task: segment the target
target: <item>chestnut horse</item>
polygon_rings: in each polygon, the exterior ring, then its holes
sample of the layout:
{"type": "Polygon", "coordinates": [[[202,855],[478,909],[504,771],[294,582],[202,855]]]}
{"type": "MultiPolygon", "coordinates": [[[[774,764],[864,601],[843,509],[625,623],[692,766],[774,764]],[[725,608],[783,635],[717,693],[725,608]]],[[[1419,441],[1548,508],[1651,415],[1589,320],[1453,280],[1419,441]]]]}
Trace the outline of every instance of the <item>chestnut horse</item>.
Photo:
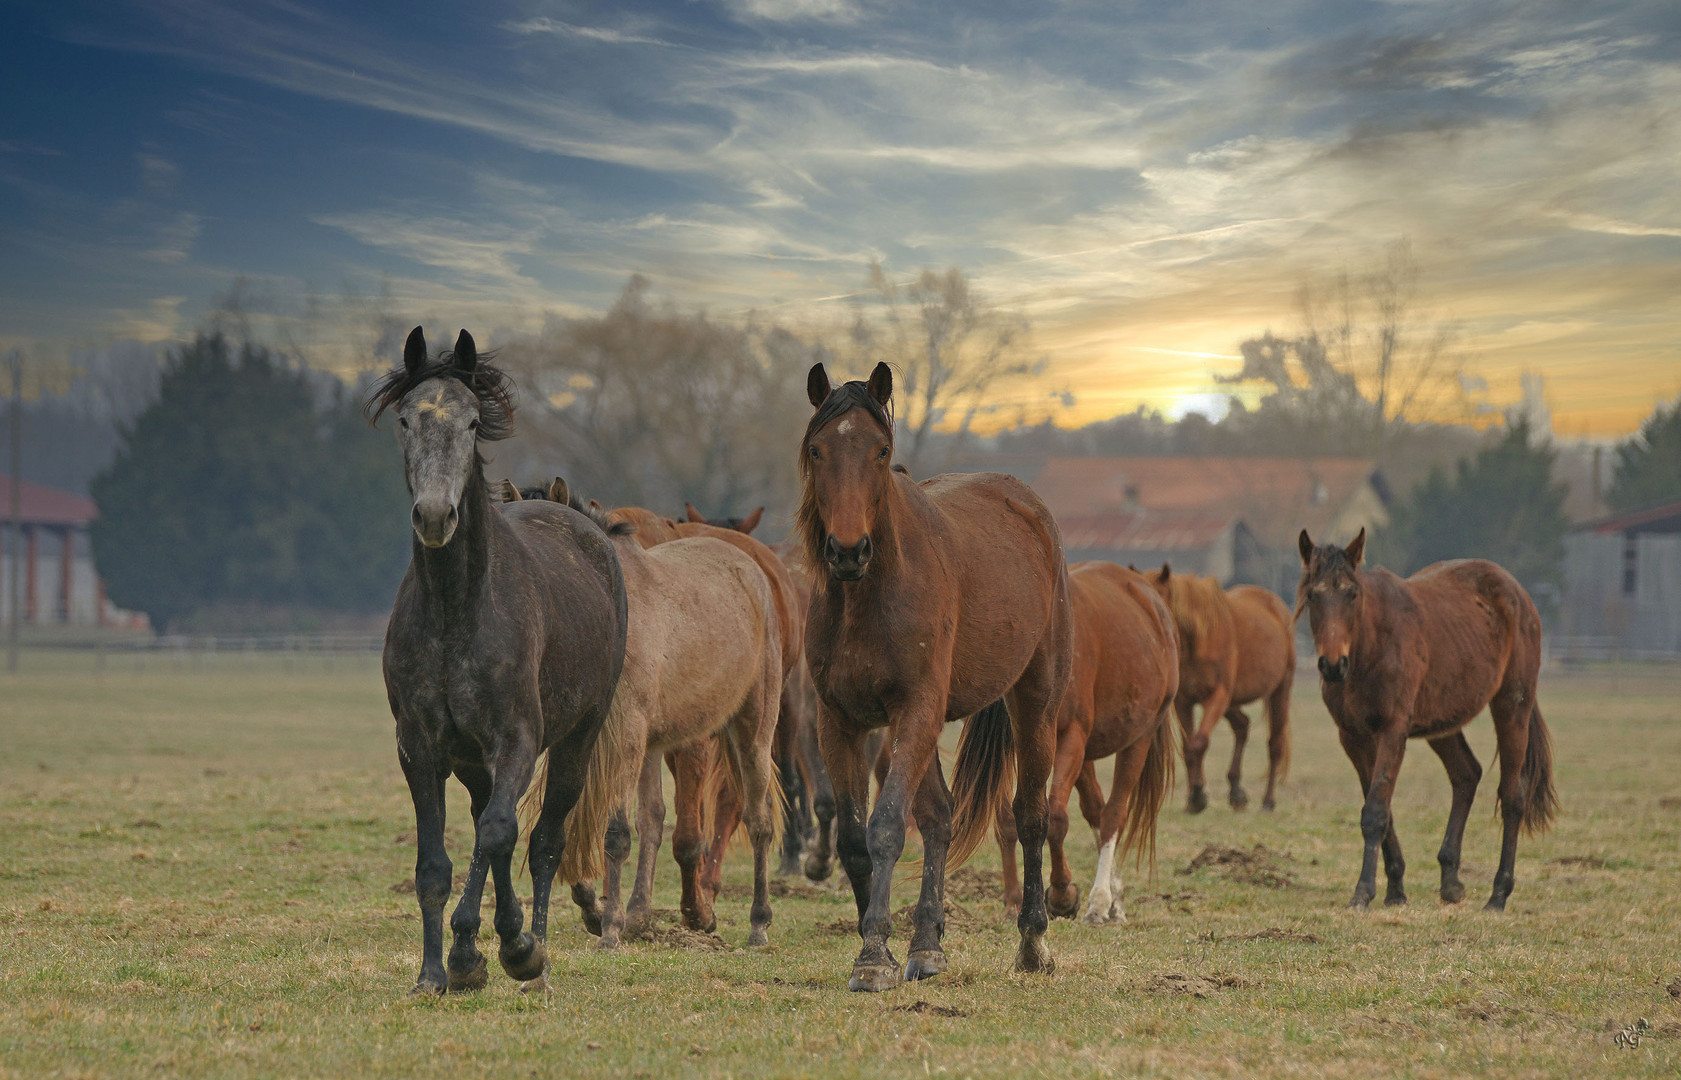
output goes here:
{"type": "Polygon", "coordinates": [[[375,384],[367,405],[373,421],[388,409],[396,413],[412,507],[413,555],[398,592],[386,635],[382,666],[402,765],[416,814],[416,893],[422,916],[423,958],[415,994],[476,990],[487,984],[486,963],[477,946],[482,892],[487,872],[493,877],[500,964],[514,979],[539,981],[547,970],[545,942],[551,886],[562,858],[585,872],[597,872],[610,803],[581,796],[624,664],[628,618],[625,585],[618,558],[601,524],[575,507],[543,503],[503,513],[493,508],[478,445],[511,433],[512,408],[505,376],[479,357],[472,337],[463,329],[451,354],[430,360],[421,327],[407,337],[402,366],[375,384]],[[452,865],[445,847],[445,780],[453,773],[468,790],[476,840],[461,900],[449,923],[454,937],[446,968],[442,953],[443,912],[452,889],[452,865]],[[541,753],[548,762],[544,809],[530,835],[529,860],[533,881],[531,930],[526,932],[511,876],[511,859],[519,834],[515,807],[541,753]]]}
{"type": "MultiPolygon", "coordinates": [[[[720,737],[754,850],[754,887],[748,946],[765,945],[771,917],[767,873],[778,797],[771,754],[783,671],[781,635],[771,587],[760,567],[737,547],[712,537],[683,538],[645,548],[635,535],[614,535],[614,547],[623,571],[630,615],[623,674],[599,740],[585,798],[608,798],[619,809],[640,789],[638,817],[641,843],[633,912],[641,922],[652,917],[644,905],[664,827],[664,808],[658,773],[661,754],[720,737]]],[[[709,930],[715,923],[699,879],[705,850],[698,815],[683,812],[700,801],[682,770],[678,777],[679,820],[674,852],[682,872],[682,911],[690,929],[709,930]]],[[[587,883],[576,875],[573,893],[589,922],[599,921],[601,948],[616,947],[626,926],[620,906],[620,872],[630,847],[627,828],[606,829],[606,863],[599,911],[587,883]]]]}
{"type": "Polygon", "coordinates": [[[819,697],[819,744],[837,796],[838,849],[854,892],[862,944],[848,985],[855,991],[878,991],[947,970],[943,948],[945,869],[964,860],[983,838],[1015,770],[1014,815],[1025,855],[1017,971],[1051,972],[1042,868],[1048,814],[1045,791],[1056,748],[1056,723],[1072,663],[1069,584],[1057,525],[1039,498],[1022,482],[1002,474],[952,474],[918,483],[892,468],[891,371],[879,363],[868,381],[832,386],[821,362],[808,375],[808,397],[815,411],[800,445],[801,501],[796,522],[808,565],[827,570],[815,581],[806,634],[808,666],[819,697]],[[913,798],[925,854],[908,960],[902,970],[888,949],[892,873],[905,845],[905,809],[913,798]],[[868,733],[887,726],[892,762],[872,812],[869,808],[868,733]],[[954,771],[955,807],[938,762],[937,745],[945,723],[967,717],[954,771]]]}
{"type": "Polygon", "coordinates": [[[1229,803],[1233,809],[1245,809],[1249,799],[1242,785],[1242,764],[1250,721],[1241,706],[1260,699],[1265,702],[1268,725],[1269,769],[1262,810],[1274,810],[1277,783],[1288,771],[1290,753],[1289,704],[1296,663],[1294,631],[1290,610],[1272,591],[1246,584],[1223,591],[1214,577],[1174,575],[1167,564],[1150,576],[1151,584],[1167,600],[1178,630],[1181,668],[1179,696],[1175,706],[1183,734],[1189,789],[1187,811],[1197,814],[1207,807],[1203,764],[1214,725],[1224,715],[1234,734],[1233,757],[1228,771],[1229,803]],[[1202,705],[1201,725],[1195,723],[1194,708],[1202,705]]]}
{"type": "MultiPolygon", "coordinates": [[[[1098,865],[1083,918],[1091,926],[1125,921],[1117,840],[1122,858],[1129,851],[1154,853],[1157,817],[1173,783],[1175,750],[1172,711],[1180,673],[1175,627],[1166,605],[1140,573],[1106,562],[1083,562],[1068,569],[1074,622],[1072,676],[1059,713],[1055,765],[1050,787],[1048,831],[1052,865],[1046,904],[1052,916],[1073,917],[1078,907],[1078,894],[1064,851],[1070,795],[1084,770],[1103,758],[1115,755],[1114,779],[1107,804],[1099,796],[1090,821],[1098,836],[1098,865]]],[[[1007,806],[1000,804],[998,826],[1006,908],[1013,913],[1021,906],[1022,891],[1016,875],[1014,822],[1007,806]]]]}
{"type": "Polygon", "coordinates": [[[1298,538],[1304,573],[1298,589],[1297,613],[1308,612],[1322,680],[1322,695],[1360,780],[1365,801],[1361,822],[1365,853],[1350,907],[1365,908],[1374,897],[1377,853],[1381,845],[1388,885],[1385,904],[1405,904],[1403,856],[1392,822],[1391,799],[1408,738],[1424,738],[1444,763],[1452,788],[1452,804],[1440,855],[1442,901],[1456,904],[1465,892],[1458,875],[1463,831],[1482,772],[1462,730],[1486,705],[1494,724],[1501,769],[1497,795],[1503,822],[1501,857],[1486,910],[1503,910],[1512,890],[1518,832],[1545,832],[1556,813],[1550,735],[1539,708],[1535,689],[1540,665],[1541,624],[1535,606],[1522,586],[1502,567],[1479,558],[1436,563],[1403,580],[1387,570],[1362,570],[1364,529],[1346,548],[1314,545],[1304,529],[1298,538]]]}

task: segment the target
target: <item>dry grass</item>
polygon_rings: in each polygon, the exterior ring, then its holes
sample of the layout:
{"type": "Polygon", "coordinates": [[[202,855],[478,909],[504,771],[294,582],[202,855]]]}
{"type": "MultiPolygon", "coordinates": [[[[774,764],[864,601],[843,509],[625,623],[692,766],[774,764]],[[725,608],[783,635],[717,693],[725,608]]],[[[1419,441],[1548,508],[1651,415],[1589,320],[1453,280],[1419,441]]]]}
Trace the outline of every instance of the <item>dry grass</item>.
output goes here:
{"type": "MultiPolygon", "coordinates": [[[[1357,786],[1317,699],[1298,697],[1295,771],[1276,814],[1164,811],[1159,876],[1129,879],[1127,926],[1103,930],[1057,921],[1049,937],[1060,968],[1050,980],[1009,974],[1014,929],[987,895],[996,851],[987,845],[964,877],[946,977],[881,996],[848,995],[850,900],[827,889],[781,889],[770,950],[745,953],[746,900],[727,896],[718,907],[726,951],[669,931],[601,957],[568,910],[556,913],[553,994],[524,998],[498,971],[484,993],[432,1003],[405,998],[419,963],[419,928],[413,895],[399,890],[413,868],[412,823],[376,667],[370,660],[286,671],[270,660],[91,671],[81,660],[30,657],[38,672],[0,681],[0,829],[7,841],[0,877],[0,1075],[597,1075],[872,1076],[895,1071],[1059,1076],[1674,1076],[1681,1064],[1680,988],[1681,678],[1573,678],[1544,686],[1566,814],[1552,836],[1521,846],[1518,885],[1507,915],[1481,915],[1497,850],[1491,735],[1480,720],[1471,739],[1489,771],[1466,840],[1468,903],[1445,909],[1435,901],[1435,852],[1447,807],[1447,784],[1435,756],[1415,743],[1396,798],[1402,841],[1411,863],[1409,908],[1345,914],[1359,855],[1357,786]],[[1615,1031],[1645,1016],[1652,1029],[1634,1050],[1615,1046],[1615,1031]],[[1260,844],[1266,872],[1249,873],[1260,844]]],[[[451,854],[464,870],[471,833],[459,789],[451,801],[451,854]]],[[[1071,839],[1078,880],[1087,883],[1096,857],[1084,828],[1071,839]]],[[[674,871],[666,856],[656,906],[675,909],[674,871]]],[[[727,880],[744,886],[749,870],[738,851],[727,880]]]]}

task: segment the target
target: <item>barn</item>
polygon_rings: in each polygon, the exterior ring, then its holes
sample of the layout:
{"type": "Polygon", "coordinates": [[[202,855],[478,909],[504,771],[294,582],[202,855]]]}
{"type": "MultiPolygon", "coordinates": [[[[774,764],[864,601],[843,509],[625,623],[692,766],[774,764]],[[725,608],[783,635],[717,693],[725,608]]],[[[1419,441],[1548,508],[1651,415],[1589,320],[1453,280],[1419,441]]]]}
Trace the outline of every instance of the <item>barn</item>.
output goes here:
{"type": "Polygon", "coordinates": [[[1636,659],[1681,657],[1681,502],[1612,516],[1580,524],[1566,536],[1561,632],[1553,647],[1567,657],[1636,659]]]}
{"type": "Polygon", "coordinates": [[[26,482],[18,487],[18,515],[15,524],[11,519],[13,497],[11,477],[0,476],[0,511],[7,515],[0,564],[0,621],[10,622],[13,602],[13,565],[17,565],[15,601],[24,625],[129,626],[136,617],[113,607],[105,597],[103,585],[93,563],[87,530],[98,513],[92,500],[77,494],[26,482]]]}

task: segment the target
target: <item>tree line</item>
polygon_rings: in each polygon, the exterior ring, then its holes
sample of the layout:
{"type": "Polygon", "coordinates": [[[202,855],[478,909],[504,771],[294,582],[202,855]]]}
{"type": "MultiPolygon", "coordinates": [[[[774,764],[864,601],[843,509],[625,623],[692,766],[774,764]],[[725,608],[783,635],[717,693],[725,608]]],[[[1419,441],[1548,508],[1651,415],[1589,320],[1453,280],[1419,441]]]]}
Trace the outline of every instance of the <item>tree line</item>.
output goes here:
{"type": "MultiPolygon", "coordinates": [[[[1554,449],[1516,414],[1490,430],[1468,425],[1467,381],[1442,332],[1411,312],[1411,264],[1393,256],[1375,274],[1334,279],[1327,293],[1303,293],[1303,330],[1288,338],[1266,333],[1242,343],[1243,368],[1222,381],[1263,387],[1251,405],[1238,398],[1218,422],[1193,412],[1176,421],[1144,409],[1072,430],[1054,423],[1068,396],[1046,393],[1044,409],[983,440],[972,431],[999,391],[1045,374],[1026,319],[989,302],[955,269],[895,282],[878,266],[839,332],[804,331],[760,317],[727,321],[659,299],[638,275],[602,315],[551,319],[538,334],[504,343],[499,360],[521,386],[516,437],[490,450],[489,475],[530,483],[563,473],[574,486],[609,505],[639,504],[675,515],[686,501],[723,516],[767,505],[784,515],[797,499],[791,456],[805,422],[804,373],[818,359],[849,372],[886,359],[906,389],[897,418],[900,457],[918,477],[954,468],[994,467],[1065,454],[1196,454],[1371,457],[1393,478],[1407,478],[1370,557],[1404,574],[1439,558],[1477,555],[1501,561],[1541,598],[1559,579],[1565,530],[1564,488],[1552,479],[1554,449]]],[[[359,411],[361,388],[312,371],[298,354],[211,330],[170,353],[145,408],[119,424],[116,458],[89,486],[101,512],[92,534],[95,556],[114,603],[146,612],[161,632],[209,609],[247,606],[377,614],[386,609],[408,558],[407,498],[394,438],[367,426],[359,411]]],[[[1618,450],[1608,498],[1615,509],[1681,499],[1681,408],[1661,408],[1618,450]]],[[[370,356],[370,369],[384,370],[391,358],[370,356]]]]}

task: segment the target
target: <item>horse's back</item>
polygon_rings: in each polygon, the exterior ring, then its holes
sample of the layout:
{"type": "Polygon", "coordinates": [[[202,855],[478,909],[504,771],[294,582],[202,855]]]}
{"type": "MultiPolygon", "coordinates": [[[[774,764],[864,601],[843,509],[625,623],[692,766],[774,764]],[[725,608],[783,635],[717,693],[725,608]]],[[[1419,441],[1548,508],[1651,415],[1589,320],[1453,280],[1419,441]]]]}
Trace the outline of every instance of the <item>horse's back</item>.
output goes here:
{"type": "Polygon", "coordinates": [[[779,627],[785,676],[802,655],[805,609],[792,576],[777,553],[763,543],[744,533],[704,523],[678,522],[675,529],[681,537],[711,537],[735,547],[751,558],[765,576],[769,585],[779,627]]]}
{"type": "Polygon", "coordinates": [[[1171,701],[1177,689],[1179,668],[1176,632],[1166,604],[1141,574],[1112,563],[1095,561],[1079,563],[1069,569],[1070,593],[1074,614],[1075,669],[1073,687],[1090,685],[1094,724],[1087,750],[1088,760],[1118,752],[1171,701]]]}
{"type": "Polygon", "coordinates": [[[1515,681],[1532,687],[1539,668],[1540,620],[1533,603],[1520,583],[1502,567],[1485,559],[1443,561],[1426,567],[1400,583],[1412,605],[1417,645],[1428,657],[1416,705],[1421,720],[1446,724],[1468,722],[1501,688],[1515,681]]]}
{"type": "Polygon", "coordinates": [[[1234,704],[1244,704],[1270,693],[1290,672],[1294,665],[1294,630],[1289,609],[1275,593],[1259,586],[1239,585],[1225,592],[1237,639],[1238,663],[1232,700],[1234,704]]]}

